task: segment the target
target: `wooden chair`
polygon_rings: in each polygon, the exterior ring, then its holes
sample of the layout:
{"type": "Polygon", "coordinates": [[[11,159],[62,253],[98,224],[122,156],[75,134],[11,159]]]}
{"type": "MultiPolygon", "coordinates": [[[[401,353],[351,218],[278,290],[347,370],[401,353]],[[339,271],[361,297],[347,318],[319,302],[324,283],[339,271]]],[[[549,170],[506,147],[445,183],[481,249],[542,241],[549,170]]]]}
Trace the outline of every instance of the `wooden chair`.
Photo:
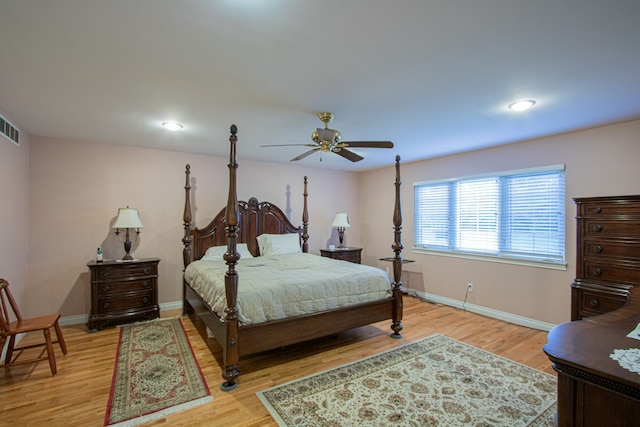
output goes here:
{"type": "Polygon", "coordinates": [[[67,354],[66,345],[59,326],[60,313],[27,319],[23,319],[14,299],[9,289],[9,284],[5,279],[0,279],[0,304],[1,308],[0,317],[0,353],[9,337],[9,341],[4,364],[5,368],[17,364],[32,363],[48,359],[52,375],[56,375],[57,371],[55,356],[52,343],[59,343],[62,350],[63,354],[67,354]],[[16,335],[35,331],[43,331],[45,342],[36,344],[14,347],[16,335]],[[36,358],[18,361],[17,360],[25,349],[35,348],[38,347],[45,347],[36,358]],[[51,328],[55,329],[57,340],[52,341],[50,332],[51,328]],[[12,322],[9,317],[11,312],[17,320],[12,322]],[[46,351],[47,355],[43,355],[46,351]]]}

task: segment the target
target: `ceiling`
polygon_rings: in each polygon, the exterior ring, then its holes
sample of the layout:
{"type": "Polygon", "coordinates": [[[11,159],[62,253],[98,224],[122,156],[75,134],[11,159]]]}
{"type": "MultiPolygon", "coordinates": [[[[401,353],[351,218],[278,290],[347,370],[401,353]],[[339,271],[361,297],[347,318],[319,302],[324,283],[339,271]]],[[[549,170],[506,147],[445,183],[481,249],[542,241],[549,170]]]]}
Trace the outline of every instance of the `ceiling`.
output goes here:
{"type": "Polygon", "coordinates": [[[631,0],[314,0],[0,0],[0,109],[29,135],[136,146],[227,157],[230,124],[238,125],[238,158],[287,163],[308,147],[262,148],[266,144],[308,144],[313,130],[323,126],[315,114],[326,110],[336,114],[331,127],[340,131],[344,141],[392,140],[394,149],[353,149],[366,158],[356,164],[332,153],[315,154],[295,163],[299,166],[360,171],[392,164],[396,153],[408,162],[633,119],[640,117],[640,2],[631,0]],[[517,99],[536,99],[536,106],[522,114],[508,110],[506,106],[517,99]],[[169,132],[159,124],[172,119],[185,125],[181,131],[169,132]]]}

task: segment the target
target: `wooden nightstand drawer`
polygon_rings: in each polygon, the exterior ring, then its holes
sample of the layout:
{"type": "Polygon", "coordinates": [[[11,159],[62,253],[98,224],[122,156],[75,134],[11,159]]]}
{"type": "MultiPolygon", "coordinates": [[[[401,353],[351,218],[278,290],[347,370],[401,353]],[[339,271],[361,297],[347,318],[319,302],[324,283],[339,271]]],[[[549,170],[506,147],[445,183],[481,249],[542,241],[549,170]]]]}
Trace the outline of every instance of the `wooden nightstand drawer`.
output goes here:
{"type": "Polygon", "coordinates": [[[135,263],[129,262],[125,263],[108,264],[94,270],[96,276],[94,280],[104,280],[108,281],[126,279],[137,277],[152,275],[157,275],[157,264],[151,263],[135,263]]]}
{"type": "Polygon", "coordinates": [[[93,331],[118,324],[136,320],[147,320],[154,319],[160,316],[160,309],[158,303],[158,264],[160,260],[156,258],[149,258],[125,262],[107,261],[100,263],[94,261],[87,264],[91,272],[91,311],[89,317],[88,327],[89,331],[93,331]]]}
{"type": "Polygon", "coordinates": [[[99,284],[97,287],[99,297],[108,296],[115,294],[132,292],[141,291],[152,291],[154,282],[152,279],[144,279],[142,280],[137,280],[126,282],[115,282],[99,284]]]}
{"type": "Polygon", "coordinates": [[[103,297],[98,299],[97,306],[99,313],[109,313],[122,310],[138,309],[154,305],[155,301],[153,293],[149,291],[145,293],[131,294],[124,298],[103,297]]]}
{"type": "Polygon", "coordinates": [[[362,248],[336,248],[332,250],[330,249],[320,249],[321,256],[360,264],[361,262],[361,254],[362,248]]]}

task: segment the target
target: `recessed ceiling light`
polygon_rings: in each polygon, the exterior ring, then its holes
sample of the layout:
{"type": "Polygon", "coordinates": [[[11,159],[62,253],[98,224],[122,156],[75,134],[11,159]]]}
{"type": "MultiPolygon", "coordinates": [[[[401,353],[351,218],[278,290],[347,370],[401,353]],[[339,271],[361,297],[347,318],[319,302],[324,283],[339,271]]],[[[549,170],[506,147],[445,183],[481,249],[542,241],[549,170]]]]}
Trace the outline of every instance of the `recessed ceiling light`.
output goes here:
{"type": "Polygon", "coordinates": [[[524,111],[532,107],[536,102],[533,100],[521,100],[513,103],[508,106],[508,108],[514,111],[524,111]]]}
{"type": "Polygon", "coordinates": [[[168,121],[162,123],[162,126],[169,130],[175,131],[173,130],[179,130],[183,128],[183,125],[179,123],[175,122],[168,121]]]}

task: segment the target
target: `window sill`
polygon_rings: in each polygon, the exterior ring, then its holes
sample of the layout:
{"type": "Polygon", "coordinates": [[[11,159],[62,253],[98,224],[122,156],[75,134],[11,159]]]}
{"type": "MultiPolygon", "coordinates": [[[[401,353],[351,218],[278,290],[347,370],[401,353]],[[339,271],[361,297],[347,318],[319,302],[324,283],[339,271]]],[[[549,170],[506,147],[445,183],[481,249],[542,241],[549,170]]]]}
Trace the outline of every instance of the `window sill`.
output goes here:
{"type": "Polygon", "coordinates": [[[482,261],[508,264],[525,266],[549,269],[567,271],[567,263],[559,263],[536,261],[530,261],[522,259],[511,258],[459,252],[437,251],[420,248],[412,248],[412,253],[417,254],[421,254],[439,256],[467,259],[482,261]]]}

